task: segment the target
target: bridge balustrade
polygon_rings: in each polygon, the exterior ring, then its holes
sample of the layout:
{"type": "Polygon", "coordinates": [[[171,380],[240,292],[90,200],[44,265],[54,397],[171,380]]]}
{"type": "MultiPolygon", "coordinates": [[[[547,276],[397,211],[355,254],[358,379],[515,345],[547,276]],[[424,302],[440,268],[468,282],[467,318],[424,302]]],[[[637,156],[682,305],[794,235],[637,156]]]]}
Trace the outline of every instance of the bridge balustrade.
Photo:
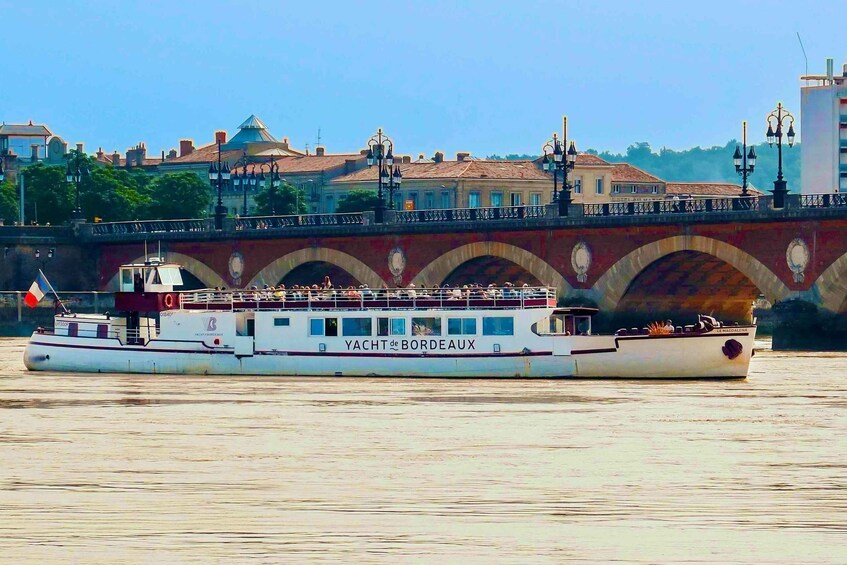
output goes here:
{"type": "Polygon", "coordinates": [[[180,219],[178,220],[155,220],[120,222],[102,222],[92,224],[92,235],[98,235],[144,234],[177,232],[203,232],[208,230],[207,221],[203,219],[180,219]]]}
{"type": "Polygon", "coordinates": [[[358,225],[364,224],[364,213],[337,213],[335,214],[319,214],[276,216],[254,216],[235,219],[235,227],[236,231],[249,230],[263,230],[289,228],[301,226],[335,226],[358,225]]]}
{"type": "Polygon", "coordinates": [[[470,221],[509,220],[544,217],[546,213],[546,207],[542,205],[527,205],[525,206],[491,207],[479,208],[436,209],[426,210],[404,211],[394,212],[394,223],[416,223],[435,222],[470,221]]]}
{"type": "Polygon", "coordinates": [[[801,206],[809,208],[847,207],[847,194],[838,193],[828,194],[813,194],[801,195],[801,206]]]}
{"type": "Polygon", "coordinates": [[[740,211],[759,209],[759,197],[726,197],[724,198],[690,198],[675,200],[645,200],[591,204],[584,204],[584,216],[594,217],[601,216],[635,216],[686,213],[702,213],[740,211]]]}

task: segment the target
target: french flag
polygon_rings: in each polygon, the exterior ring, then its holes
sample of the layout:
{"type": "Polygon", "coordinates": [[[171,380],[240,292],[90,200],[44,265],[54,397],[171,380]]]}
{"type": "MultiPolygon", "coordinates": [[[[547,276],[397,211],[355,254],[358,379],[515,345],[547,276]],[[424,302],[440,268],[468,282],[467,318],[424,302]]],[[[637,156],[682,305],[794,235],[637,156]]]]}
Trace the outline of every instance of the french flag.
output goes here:
{"type": "Polygon", "coordinates": [[[50,286],[43,274],[39,269],[38,276],[29,289],[25,297],[24,301],[27,306],[34,309],[37,305],[50,290],[50,286]]]}

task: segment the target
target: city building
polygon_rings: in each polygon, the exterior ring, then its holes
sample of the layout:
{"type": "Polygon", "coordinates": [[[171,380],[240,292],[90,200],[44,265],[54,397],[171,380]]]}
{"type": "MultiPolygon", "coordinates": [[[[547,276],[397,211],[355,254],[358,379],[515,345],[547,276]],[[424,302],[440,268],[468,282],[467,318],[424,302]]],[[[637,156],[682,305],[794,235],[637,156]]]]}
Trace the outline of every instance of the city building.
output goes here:
{"type": "Polygon", "coordinates": [[[812,75],[800,77],[807,83],[801,86],[801,192],[805,194],[816,193],[830,193],[847,191],[847,64],[843,65],[841,76],[835,76],[833,72],[833,59],[827,59],[827,71],[825,75],[812,75]]]}

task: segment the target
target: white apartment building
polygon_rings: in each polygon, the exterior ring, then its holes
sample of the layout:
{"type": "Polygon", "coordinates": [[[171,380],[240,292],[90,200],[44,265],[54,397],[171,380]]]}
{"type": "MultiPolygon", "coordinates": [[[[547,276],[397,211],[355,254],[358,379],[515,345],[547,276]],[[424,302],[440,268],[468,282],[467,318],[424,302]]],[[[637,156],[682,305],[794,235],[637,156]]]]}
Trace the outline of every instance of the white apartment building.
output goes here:
{"type": "Polygon", "coordinates": [[[827,59],[827,75],[812,75],[800,77],[807,82],[801,86],[801,190],[802,194],[821,193],[847,192],[847,64],[844,64],[841,76],[835,76],[833,72],[833,59],[827,59]]]}

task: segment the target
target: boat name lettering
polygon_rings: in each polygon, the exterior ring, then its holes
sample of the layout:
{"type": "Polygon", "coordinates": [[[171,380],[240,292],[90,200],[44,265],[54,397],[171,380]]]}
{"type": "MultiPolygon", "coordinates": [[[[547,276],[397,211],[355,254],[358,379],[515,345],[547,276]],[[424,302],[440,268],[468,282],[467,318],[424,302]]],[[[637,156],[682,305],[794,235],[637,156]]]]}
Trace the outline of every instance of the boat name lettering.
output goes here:
{"type": "Polygon", "coordinates": [[[475,339],[447,339],[421,338],[419,339],[356,339],[344,340],[348,351],[463,351],[470,351],[475,350],[475,339]]]}

